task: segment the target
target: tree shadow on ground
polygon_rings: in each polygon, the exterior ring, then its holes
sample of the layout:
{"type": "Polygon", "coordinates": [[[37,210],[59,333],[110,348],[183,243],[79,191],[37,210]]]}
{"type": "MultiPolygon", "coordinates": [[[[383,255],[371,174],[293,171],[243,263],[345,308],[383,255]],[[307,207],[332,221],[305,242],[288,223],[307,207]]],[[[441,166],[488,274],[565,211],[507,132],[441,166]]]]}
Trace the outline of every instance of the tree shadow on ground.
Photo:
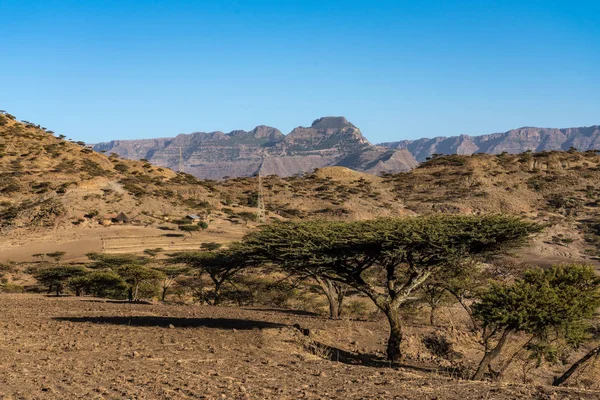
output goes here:
{"type": "Polygon", "coordinates": [[[308,311],[298,310],[293,310],[273,308],[254,308],[248,307],[243,309],[252,311],[273,312],[294,315],[303,316],[320,317],[324,317],[320,314],[308,311]]]}
{"type": "Polygon", "coordinates": [[[239,319],[219,318],[185,318],[171,317],[149,316],[99,316],[97,317],[55,317],[54,320],[81,323],[86,323],[107,324],[131,326],[146,327],[170,327],[171,324],[175,328],[203,328],[249,330],[256,329],[279,328],[287,327],[286,325],[272,322],[239,319]]]}
{"type": "Polygon", "coordinates": [[[359,365],[376,368],[402,368],[425,373],[440,373],[438,374],[454,377],[461,377],[465,371],[456,368],[442,367],[434,365],[425,365],[409,362],[411,361],[397,362],[391,362],[382,357],[375,354],[364,354],[354,353],[315,341],[311,341],[307,348],[309,352],[320,355],[329,360],[351,365],[359,365]]]}
{"type": "Polygon", "coordinates": [[[150,305],[154,305],[156,304],[151,301],[145,300],[137,300],[131,301],[127,300],[109,299],[87,299],[83,300],[80,300],[84,302],[103,303],[125,304],[135,304],[150,305]]]}

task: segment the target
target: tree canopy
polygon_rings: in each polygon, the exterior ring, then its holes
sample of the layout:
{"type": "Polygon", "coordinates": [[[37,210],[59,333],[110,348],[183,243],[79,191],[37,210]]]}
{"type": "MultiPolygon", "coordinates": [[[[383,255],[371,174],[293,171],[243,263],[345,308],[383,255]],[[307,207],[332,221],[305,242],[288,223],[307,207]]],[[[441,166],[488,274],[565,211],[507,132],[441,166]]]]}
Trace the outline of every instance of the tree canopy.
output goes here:
{"type": "Polygon", "coordinates": [[[83,267],[63,266],[56,266],[39,269],[34,275],[37,280],[42,284],[47,286],[49,292],[54,291],[57,297],[63,292],[63,290],[69,279],[79,276],[85,275],[86,271],[83,267]]]}
{"type": "Polygon", "coordinates": [[[322,277],[347,284],[364,293],[387,315],[392,330],[388,344],[388,357],[397,361],[400,357],[399,345],[402,336],[399,307],[410,299],[414,292],[435,273],[452,268],[468,259],[481,259],[501,253],[524,243],[530,235],[541,230],[543,226],[514,217],[501,215],[468,216],[462,215],[433,215],[404,218],[381,218],[367,221],[345,222],[320,220],[316,221],[285,222],[264,226],[244,237],[244,243],[249,249],[252,258],[260,262],[277,264],[286,270],[307,271],[322,277]]]}
{"type": "Polygon", "coordinates": [[[206,273],[210,278],[214,285],[213,300],[213,304],[219,304],[222,285],[242,270],[250,265],[252,259],[248,257],[246,247],[236,243],[225,249],[221,249],[214,251],[193,251],[170,254],[169,264],[183,264],[192,269],[206,273]]]}
{"type": "Polygon", "coordinates": [[[482,322],[486,344],[486,352],[473,378],[481,379],[490,367],[491,363],[501,352],[504,345],[513,333],[523,332],[531,336],[527,350],[536,351],[538,359],[550,356],[553,350],[551,342],[561,338],[575,347],[585,338],[584,324],[600,306],[600,279],[592,267],[575,264],[555,266],[548,270],[534,269],[526,271],[523,278],[511,284],[493,284],[482,296],[481,300],[473,305],[474,317],[482,322]],[[496,346],[492,348],[486,343],[494,336],[499,336],[496,346]]]}

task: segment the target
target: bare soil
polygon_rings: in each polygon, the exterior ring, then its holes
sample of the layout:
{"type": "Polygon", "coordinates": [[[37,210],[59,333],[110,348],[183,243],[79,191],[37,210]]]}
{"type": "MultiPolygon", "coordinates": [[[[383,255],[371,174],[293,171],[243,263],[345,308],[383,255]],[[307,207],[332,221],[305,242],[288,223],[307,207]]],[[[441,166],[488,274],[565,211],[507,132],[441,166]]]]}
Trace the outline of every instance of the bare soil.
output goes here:
{"type": "Polygon", "coordinates": [[[144,249],[155,248],[161,248],[167,251],[199,250],[201,244],[206,242],[227,243],[240,239],[247,230],[244,226],[233,226],[225,221],[217,220],[207,230],[180,237],[168,237],[164,234],[171,233],[182,234],[182,232],[166,232],[153,227],[140,227],[128,225],[107,227],[97,226],[76,229],[34,232],[0,237],[0,262],[7,262],[11,261],[22,262],[35,260],[31,254],[59,251],[65,251],[64,261],[87,261],[86,254],[92,252],[117,253],[142,253],[144,249]]]}
{"type": "Polygon", "coordinates": [[[423,364],[407,364],[391,368],[380,356],[384,348],[386,328],[384,322],[332,321],[306,313],[283,310],[247,309],[229,307],[187,306],[155,304],[129,304],[89,298],[56,298],[39,295],[0,295],[0,399],[222,399],[254,398],[295,399],[522,399],[599,399],[600,391],[466,381],[452,378],[423,364]],[[322,347],[332,360],[320,358],[306,349],[307,341],[335,343],[335,347],[322,347]],[[294,324],[311,331],[308,339],[294,324]]]}

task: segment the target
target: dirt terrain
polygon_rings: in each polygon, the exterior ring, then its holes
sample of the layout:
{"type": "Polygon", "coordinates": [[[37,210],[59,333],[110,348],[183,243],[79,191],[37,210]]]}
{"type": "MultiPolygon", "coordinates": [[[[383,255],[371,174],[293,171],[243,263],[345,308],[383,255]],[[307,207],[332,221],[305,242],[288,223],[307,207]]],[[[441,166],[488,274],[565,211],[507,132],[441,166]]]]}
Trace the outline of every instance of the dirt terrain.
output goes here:
{"type": "Polygon", "coordinates": [[[188,398],[207,399],[269,398],[286,399],[312,398],[335,399],[599,399],[600,391],[464,381],[452,378],[423,364],[410,362],[392,368],[378,356],[385,347],[385,322],[335,321],[291,311],[230,308],[225,307],[131,304],[108,302],[99,299],[66,297],[56,298],[28,294],[24,295],[2,295],[2,321],[0,325],[0,399],[184,399],[188,398]],[[326,349],[333,361],[318,357],[307,351],[306,342],[335,342],[337,347],[326,349]],[[311,330],[309,339],[293,325],[311,330]]]}
{"type": "Polygon", "coordinates": [[[72,261],[87,261],[85,254],[93,252],[118,253],[140,253],[149,248],[161,248],[168,251],[198,250],[201,244],[206,242],[227,243],[240,239],[247,230],[244,226],[235,227],[225,221],[217,220],[211,224],[210,229],[190,235],[186,234],[181,237],[166,237],[164,232],[154,227],[131,226],[127,225],[104,227],[98,225],[81,229],[58,230],[51,232],[44,231],[18,235],[0,237],[0,262],[14,261],[19,262],[32,260],[32,254],[56,251],[65,251],[65,260],[72,261]]]}

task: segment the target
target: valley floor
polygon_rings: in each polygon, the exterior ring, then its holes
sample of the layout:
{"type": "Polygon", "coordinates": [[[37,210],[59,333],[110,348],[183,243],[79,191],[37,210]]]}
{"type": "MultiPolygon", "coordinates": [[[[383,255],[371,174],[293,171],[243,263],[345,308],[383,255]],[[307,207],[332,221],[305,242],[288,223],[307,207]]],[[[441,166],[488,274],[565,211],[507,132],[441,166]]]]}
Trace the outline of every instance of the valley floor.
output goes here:
{"type": "Polygon", "coordinates": [[[192,234],[186,234],[181,237],[167,237],[169,233],[181,234],[181,232],[163,231],[154,227],[133,226],[129,225],[105,227],[98,226],[49,231],[29,232],[20,232],[16,234],[6,235],[0,238],[0,262],[14,261],[19,262],[35,260],[31,254],[62,251],[66,253],[64,260],[73,261],[87,261],[86,254],[92,252],[119,253],[142,253],[144,249],[155,248],[161,248],[167,251],[177,251],[198,250],[201,244],[207,242],[226,243],[240,239],[247,230],[243,225],[236,226],[220,221],[215,221],[208,230],[192,234]]]}
{"type": "Polygon", "coordinates": [[[490,384],[452,379],[420,365],[392,368],[375,355],[384,349],[386,327],[383,322],[333,321],[303,313],[283,310],[248,309],[223,307],[132,304],[109,302],[97,299],[68,297],[60,298],[25,294],[0,296],[0,399],[186,399],[257,398],[296,399],[300,398],[343,399],[554,399],[599,399],[600,392],[536,386],[490,384]],[[318,338],[330,338],[339,348],[328,349],[336,361],[325,360],[305,351],[306,339],[295,326],[309,329],[318,338]]]}

